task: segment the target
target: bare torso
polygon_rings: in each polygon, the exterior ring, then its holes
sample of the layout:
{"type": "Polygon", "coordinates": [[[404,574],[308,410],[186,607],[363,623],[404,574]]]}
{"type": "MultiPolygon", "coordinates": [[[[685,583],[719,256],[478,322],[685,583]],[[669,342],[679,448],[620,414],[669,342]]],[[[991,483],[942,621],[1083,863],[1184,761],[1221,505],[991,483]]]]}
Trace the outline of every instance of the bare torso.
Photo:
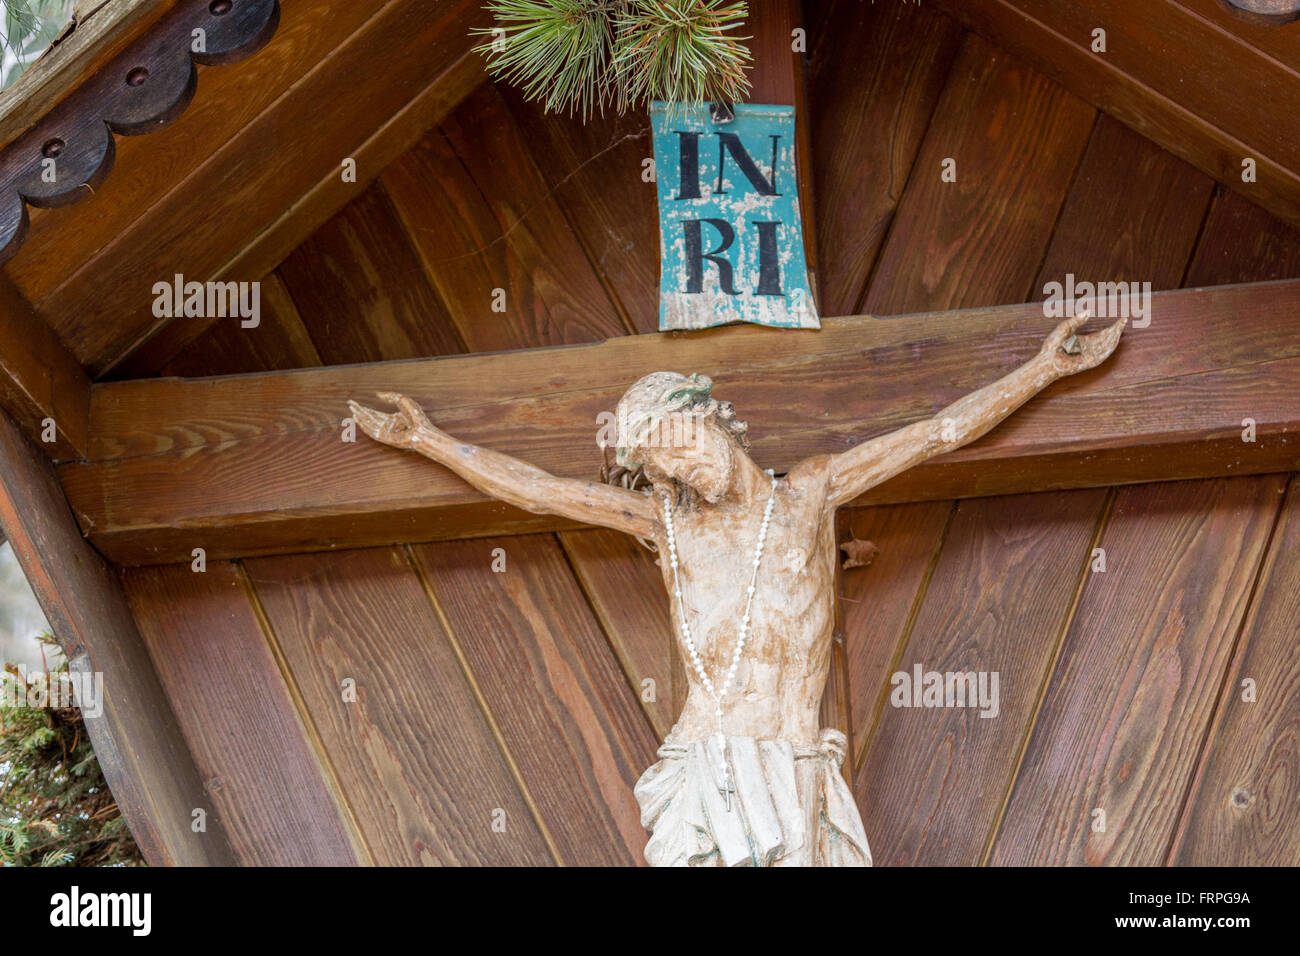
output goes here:
{"type": "MultiPolygon", "coordinates": [[[[723,728],[726,735],[785,739],[797,745],[815,746],[820,729],[819,706],[827,675],[833,626],[835,549],[833,513],[826,503],[826,469],[821,459],[779,481],[751,611],[751,625],[734,683],[723,701],[723,728]]],[[[701,503],[696,509],[679,508],[674,514],[681,591],[691,631],[706,672],[719,688],[733,653],[746,602],[753,552],[767,497],[762,495],[744,512],[701,503]]],[[[715,701],[702,685],[683,646],[682,657],[687,663],[688,693],[684,709],[665,742],[680,743],[703,739],[718,732],[715,701]]],[[[671,565],[665,559],[661,564],[668,595],[674,594],[671,565]]],[[[679,606],[672,598],[672,614],[679,644],[682,632],[679,606]]],[[[661,554],[667,554],[666,542],[659,540],[661,554]]]]}

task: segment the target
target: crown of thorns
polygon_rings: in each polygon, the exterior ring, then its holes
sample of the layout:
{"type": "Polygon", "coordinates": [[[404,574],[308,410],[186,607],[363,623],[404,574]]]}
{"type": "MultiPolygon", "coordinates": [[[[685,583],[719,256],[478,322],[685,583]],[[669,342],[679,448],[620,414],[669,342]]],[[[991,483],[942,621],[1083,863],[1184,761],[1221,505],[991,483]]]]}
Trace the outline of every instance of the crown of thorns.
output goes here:
{"type": "Polygon", "coordinates": [[[632,459],[632,453],[658,424],[673,414],[689,409],[702,413],[707,413],[716,409],[719,404],[711,398],[712,380],[695,372],[688,377],[675,373],[660,372],[647,376],[635,384],[619,403],[619,437],[615,457],[618,464],[626,468],[637,468],[641,463],[632,459]]]}

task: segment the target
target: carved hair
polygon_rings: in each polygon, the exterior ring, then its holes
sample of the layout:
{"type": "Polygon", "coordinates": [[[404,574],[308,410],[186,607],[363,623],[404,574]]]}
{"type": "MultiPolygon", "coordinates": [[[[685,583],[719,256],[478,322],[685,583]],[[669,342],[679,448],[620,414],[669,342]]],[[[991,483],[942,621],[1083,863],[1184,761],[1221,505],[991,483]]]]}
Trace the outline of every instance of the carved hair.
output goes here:
{"type": "MultiPolygon", "coordinates": [[[[651,478],[639,456],[647,436],[656,433],[658,426],[678,415],[690,418],[692,425],[713,420],[745,449],[749,447],[746,422],[737,418],[734,407],[730,402],[720,402],[711,396],[712,380],[697,373],[687,376],[673,372],[656,372],[644,377],[629,388],[620,401],[616,413],[618,433],[613,466],[606,460],[601,471],[601,480],[633,489],[644,488],[651,478]]],[[[678,498],[684,489],[678,488],[678,498]]]]}

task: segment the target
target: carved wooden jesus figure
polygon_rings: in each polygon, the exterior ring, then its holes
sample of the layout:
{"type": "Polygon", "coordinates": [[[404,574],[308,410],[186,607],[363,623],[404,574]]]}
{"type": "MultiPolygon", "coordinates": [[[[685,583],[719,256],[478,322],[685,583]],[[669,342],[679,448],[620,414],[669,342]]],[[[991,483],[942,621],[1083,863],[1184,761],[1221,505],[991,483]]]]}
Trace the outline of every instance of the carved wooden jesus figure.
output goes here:
{"type": "Polygon", "coordinates": [[[980,437],[1054,380],[1100,365],[1117,347],[1124,321],[1089,336],[1076,335],[1084,316],[1060,324],[1032,360],[990,385],[961,399],[936,415],[838,454],[811,456],[778,479],[760,468],[746,453],[745,427],[729,404],[713,399],[708,378],[657,371],[633,385],[618,404],[618,463],[643,469],[649,491],[560,477],[494,450],[463,444],[435,427],[412,399],[384,393],[399,410],[390,414],[350,403],[356,422],[375,440],[422,454],[448,467],[483,492],[530,512],[550,513],[626,532],[656,544],[689,682],[685,708],[635,791],[650,836],[645,856],[652,865],[870,865],[871,857],[858,809],[838,768],[845,756],[845,735],[819,726],[819,707],[828,672],[834,609],[834,511],[865,491],[920,462],[980,437]]]}

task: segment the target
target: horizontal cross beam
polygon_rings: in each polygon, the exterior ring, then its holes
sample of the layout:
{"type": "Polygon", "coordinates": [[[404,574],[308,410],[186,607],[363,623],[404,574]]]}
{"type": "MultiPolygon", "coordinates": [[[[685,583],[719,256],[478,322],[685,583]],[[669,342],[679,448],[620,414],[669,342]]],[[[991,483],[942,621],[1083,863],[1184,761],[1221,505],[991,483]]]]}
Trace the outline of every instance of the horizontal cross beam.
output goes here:
{"type": "MultiPolygon", "coordinates": [[[[648,372],[664,369],[707,374],[750,424],[753,455],[760,466],[784,471],[809,454],[832,453],[932,414],[1029,359],[1057,321],[1036,304],[888,318],[852,317],[825,320],[819,332],[748,327],[616,338],[598,344],[195,380],[161,379],[102,384],[93,387],[88,460],[60,465],[60,477],[85,534],[111,561],[126,565],[188,561],[196,547],[211,558],[551,530],[567,525],[555,519],[524,513],[489,499],[437,464],[358,436],[352,444],[343,440],[347,398],[373,402],[376,391],[399,391],[421,402],[435,423],[458,438],[518,456],[562,476],[593,478],[601,465],[596,430],[628,385],[648,372]]],[[[1188,478],[1287,471],[1300,467],[1300,280],[1161,293],[1151,296],[1146,317],[1130,325],[1116,355],[1101,368],[1058,382],[978,442],[924,464],[874,489],[860,503],[889,503],[1188,478]]]]}

